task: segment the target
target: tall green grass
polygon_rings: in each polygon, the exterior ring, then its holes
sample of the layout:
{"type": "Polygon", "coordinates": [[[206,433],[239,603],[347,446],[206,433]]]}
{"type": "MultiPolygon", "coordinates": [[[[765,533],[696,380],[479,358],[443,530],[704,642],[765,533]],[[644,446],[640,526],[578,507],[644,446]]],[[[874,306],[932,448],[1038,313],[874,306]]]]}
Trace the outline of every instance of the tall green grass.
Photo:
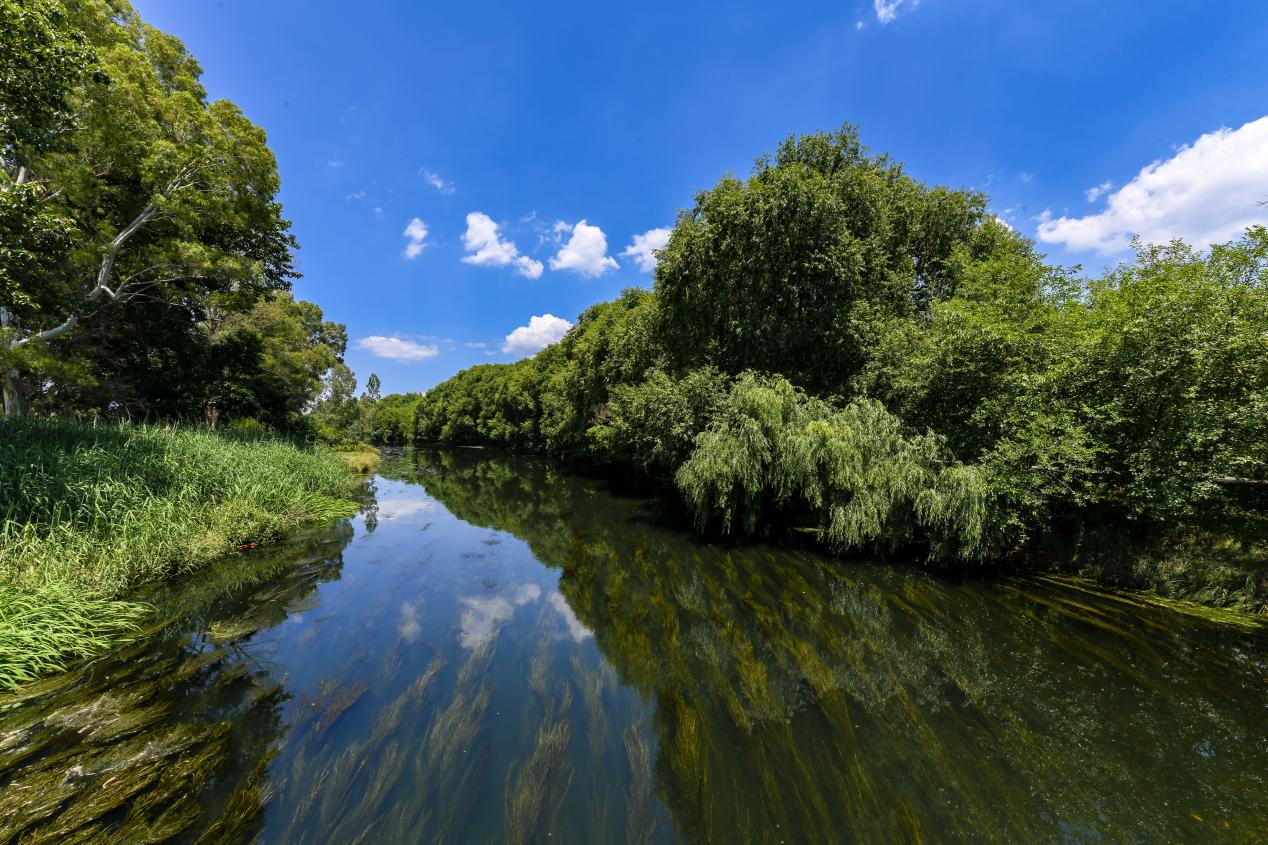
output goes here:
{"type": "Polygon", "coordinates": [[[267,542],[302,524],[351,515],[355,477],[343,460],[331,452],[306,450],[286,442],[232,438],[211,432],[166,427],[127,425],[96,426],[59,420],[0,420],[0,684],[9,688],[99,652],[141,620],[147,608],[126,599],[136,585],[198,568],[248,542],[267,542]]]}

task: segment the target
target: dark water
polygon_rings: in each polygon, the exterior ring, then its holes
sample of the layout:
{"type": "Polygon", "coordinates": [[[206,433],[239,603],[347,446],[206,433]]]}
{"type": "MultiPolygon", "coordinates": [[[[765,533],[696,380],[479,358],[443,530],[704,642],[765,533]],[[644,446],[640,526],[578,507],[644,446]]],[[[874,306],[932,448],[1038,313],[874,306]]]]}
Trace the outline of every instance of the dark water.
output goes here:
{"type": "Polygon", "coordinates": [[[389,455],[373,485],[376,503],[360,517],[152,593],[163,619],[149,636],[97,664],[0,701],[0,843],[15,842],[747,842],[1093,842],[1262,841],[1268,824],[1268,641],[1259,634],[1053,581],[1000,580],[954,583],[917,570],[844,563],[793,550],[715,547],[653,524],[641,502],[613,497],[601,483],[570,477],[541,462],[464,452],[389,455]]]}

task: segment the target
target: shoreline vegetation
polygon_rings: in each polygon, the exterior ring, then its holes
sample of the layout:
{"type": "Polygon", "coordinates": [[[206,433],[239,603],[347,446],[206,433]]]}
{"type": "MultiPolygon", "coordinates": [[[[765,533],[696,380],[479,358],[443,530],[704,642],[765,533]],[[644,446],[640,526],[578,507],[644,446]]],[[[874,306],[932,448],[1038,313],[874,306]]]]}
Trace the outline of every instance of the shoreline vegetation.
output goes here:
{"type": "MultiPolygon", "coordinates": [[[[199,569],[242,548],[273,541],[301,526],[349,516],[356,512],[355,495],[361,481],[353,465],[331,450],[300,447],[288,442],[174,427],[24,419],[0,421],[0,498],[6,509],[0,537],[0,688],[12,688],[104,651],[144,620],[150,608],[128,598],[139,585],[199,569]]],[[[357,454],[357,468],[370,461],[370,452],[357,454]]]]}
{"type": "Polygon", "coordinates": [[[378,457],[367,444],[439,443],[572,457],[667,491],[703,535],[768,539],[807,525],[831,551],[927,562],[949,573],[1054,571],[1262,616],[1268,612],[1268,228],[1211,247],[1136,243],[1136,258],[1097,275],[1055,265],[992,211],[985,193],[917,182],[896,159],[868,150],[855,126],[789,137],[743,178],[727,175],[681,210],[656,265],[653,290],[632,289],[586,310],[563,339],[518,362],[470,367],[423,394],[384,394],[374,373],[361,393],[346,361],[347,329],[292,293],[297,243],[277,197],[281,179],[265,134],[233,102],[208,98],[199,64],[179,40],[147,25],[125,0],[0,0],[0,56],[14,56],[5,85],[23,95],[0,102],[0,383],[6,419],[0,429],[0,688],[61,668],[131,629],[146,610],[127,598],[132,586],[194,568],[243,544],[276,538],[298,525],[351,513],[354,476],[372,472],[378,457]],[[63,421],[67,419],[197,421],[204,430],[63,421]]]}
{"type": "Polygon", "coordinates": [[[790,137],[743,179],[726,176],[681,213],[658,260],[653,290],[633,289],[585,311],[562,340],[521,361],[470,367],[422,394],[390,395],[363,404],[355,435],[376,442],[479,446],[574,458],[655,481],[681,501],[702,534],[765,538],[808,524],[832,551],[919,556],[945,571],[1060,572],[1251,614],[1268,613],[1268,228],[1252,226],[1238,239],[1199,250],[1183,243],[1136,245],[1136,258],[1095,276],[1048,264],[1035,245],[991,214],[985,194],[918,183],[891,157],[870,152],[848,124],[835,131],[790,137]]]}

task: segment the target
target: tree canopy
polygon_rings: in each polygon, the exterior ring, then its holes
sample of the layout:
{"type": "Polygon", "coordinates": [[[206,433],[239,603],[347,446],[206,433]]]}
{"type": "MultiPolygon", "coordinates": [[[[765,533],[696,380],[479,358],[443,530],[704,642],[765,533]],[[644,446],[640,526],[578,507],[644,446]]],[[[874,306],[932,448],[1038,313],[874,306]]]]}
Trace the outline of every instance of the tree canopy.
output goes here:
{"type": "Polygon", "coordinates": [[[323,375],[344,352],[342,328],[323,321],[317,307],[283,295],[297,275],[293,263],[294,239],[276,197],[280,185],[276,162],[263,131],[228,100],[210,100],[200,81],[202,68],[179,40],[144,23],[125,0],[0,0],[4,42],[0,57],[0,144],[5,184],[0,194],[0,306],[3,318],[3,379],[8,413],[22,413],[30,399],[46,410],[170,417],[241,414],[266,417],[271,424],[303,410],[314,398],[323,375]]]}
{"type": "Polygon", "coordinates": [[[865,364],[876,338],[875,326],[886,319],[927,312],[930,302],[949,293],[955,281],[951,261],[958,245],[967,242],[985,217],[985,198],[979,193],[921,186],[885,155],[871,155],[852,126],[837,131],[790,138],[772,155],[759,159],[749,180],[726,177],[713,188],[697,195],[694,208],[681,214],[657,267],[655,283],[665,341],[676,360],[687,365],[710,363],[731,374],[752,368],[781,374],[809,390],[832,392],[848,389],[865,364]]]}
{"type": "Polygon", "coordinates": [[[417,400],[414,438],[421,442],[484,444],[573,455],[626,467],[673,485],[702,528],[737,533],[763,532],[779,525],[815,525],[825,540],[840,547],[926,547],[935,558],[997,558],[1113,528],[1166,535],[1234,524],[1243,541],[1268,534],[1264,518],[1268,477],[1268,232],[1255,227],[1233,242],[1198,251],[1180,243],[1138,246],[1136,259],[1095,278],[1046,263],[1029,242],[989,215],[980,193],[918,184],[886,156],[869,153],[849,126],[837,131],[789,138],[744,181],[726,176],[680,216],[656,272],[654,293],[636,290],[588,309],[564,338],[526,361],[466,369],[417,400]]]}

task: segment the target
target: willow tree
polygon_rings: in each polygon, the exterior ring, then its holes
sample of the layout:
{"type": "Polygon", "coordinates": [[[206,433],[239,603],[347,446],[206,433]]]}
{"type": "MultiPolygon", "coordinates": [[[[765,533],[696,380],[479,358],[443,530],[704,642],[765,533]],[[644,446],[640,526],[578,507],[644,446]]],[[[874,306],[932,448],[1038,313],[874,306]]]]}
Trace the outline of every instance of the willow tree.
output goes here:
{"type": "Polygon", "coordinates": [[[31,51],[71,56],[60,73],[5,67],[5,89],[29,76],[43,83],[44,94],[29,100],[5,91],[5,189],[31,207],[15,224],[28,223],[27,238],[47,243],[6,264],[7,280],[3,290],[4,354],[3,383],[6,415],[26,412],[23,372],[38,374],[59,362],[59,342],[90,320],[100,326],[127,323],[129,310],[150,302],[143,327],[129,326],[126,334],[135,339],[156,321],[196,322],[213,306],[246,307],[269,291],[286,288],[294,275],[291,253],[294,243],[275,197],[279,186],[276,162],[261,131],[230,101],[209,101],[200,81],[201,68],[178,40],[143,23],[125,0],[0,0],[4,16],[27,23],[6,33],[5,53],[31,51]]]}

